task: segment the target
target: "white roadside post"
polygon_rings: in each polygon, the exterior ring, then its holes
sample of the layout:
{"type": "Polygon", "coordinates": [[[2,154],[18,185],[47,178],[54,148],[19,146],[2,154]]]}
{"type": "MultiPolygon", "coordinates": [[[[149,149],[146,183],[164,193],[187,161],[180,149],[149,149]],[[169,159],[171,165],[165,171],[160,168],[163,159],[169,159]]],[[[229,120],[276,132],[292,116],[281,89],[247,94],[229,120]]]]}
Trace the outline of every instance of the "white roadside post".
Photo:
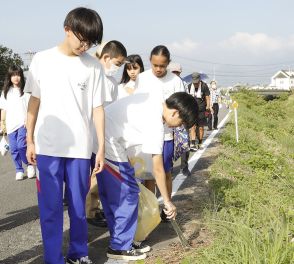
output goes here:
{"type": "Polygon", "coordinates": [[[234,110],[235,124],[236,134],[236,138],[237,144],[239,140],[238,127],[238,119],[237,112],[238,104],[235,100],[232,104],[232,106],[234,110]]]}

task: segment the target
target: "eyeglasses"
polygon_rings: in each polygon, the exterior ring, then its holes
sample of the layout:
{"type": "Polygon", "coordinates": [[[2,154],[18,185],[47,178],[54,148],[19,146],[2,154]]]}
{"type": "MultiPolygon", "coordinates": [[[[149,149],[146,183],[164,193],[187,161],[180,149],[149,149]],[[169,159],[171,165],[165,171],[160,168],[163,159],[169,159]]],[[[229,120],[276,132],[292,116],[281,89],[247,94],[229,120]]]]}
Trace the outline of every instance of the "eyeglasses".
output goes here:
{"type": "Polygon", "coordinates": [[[81,38],[73,31],[72,31],[75,36],[80,42],[80,47],[82,47],[86,49],[88,49],[92,47],[98,45],[94,43],[89,42],[91,41],[79,39],[81,38]]]}

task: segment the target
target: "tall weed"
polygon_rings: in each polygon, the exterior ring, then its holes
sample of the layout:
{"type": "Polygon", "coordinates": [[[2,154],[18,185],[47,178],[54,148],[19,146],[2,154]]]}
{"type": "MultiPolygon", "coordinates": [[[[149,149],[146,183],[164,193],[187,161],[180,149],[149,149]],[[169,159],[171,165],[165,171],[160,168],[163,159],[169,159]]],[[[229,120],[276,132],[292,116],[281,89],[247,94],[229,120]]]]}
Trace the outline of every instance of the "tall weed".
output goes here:
{"type": "Polygon", "coordinates": [[[236,95],[235,99],[239,104],[238,113],[239,133],[239,142],[236,144],[234,123],[230,121],[221,137],[222,143],[220,156],[212,166],[209,182],[212,195],[211,209],[207,211],[205,221],[215,238],[213,243],[208,247],[199,249],[189,259],[192,263],[267,264],[285,264],[294,263],[294,243],[289,242],[294,236],[294,123],[293,119],[294,113],[294,95],[267,102],[261,98],[252,93],[245,91],[236,95]]]}

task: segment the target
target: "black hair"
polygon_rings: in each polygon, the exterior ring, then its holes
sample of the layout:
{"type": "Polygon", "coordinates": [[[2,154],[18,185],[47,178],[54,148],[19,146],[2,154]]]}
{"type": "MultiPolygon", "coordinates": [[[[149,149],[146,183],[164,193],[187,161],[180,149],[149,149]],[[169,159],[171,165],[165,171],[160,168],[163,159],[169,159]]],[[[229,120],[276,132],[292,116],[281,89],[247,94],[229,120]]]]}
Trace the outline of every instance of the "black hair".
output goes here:
{"type": "Polygon", "coordinates": [[[169,64],[170,60],[171,61],[170,57],[170,53],[166,46],[162,45],[157,45],[159,46],[154,47],[151,52],[150,57],[150,61],[153,55],[161,55],[167,58],[169,64]]]}
{"type": "Polygon", "coordinates": [[[191,128],[196,122],[198,118],[198,109],[196,100],[192,95],[188,94],[185,92],[176,92],[166,99],[165,103],[169,109],[174,109],[178,110],[179,114],[179,116],[183,122],[184,127],[187,129],[191,128]]]}
{"type": "Polygon", "coordinates": [[[20,77],[20,86],[19,84],[20,91],[20,95],[21,97],[24,93],[25,80],[22,68],[21,67],[16,65],[13,65],[8,68],[8,71],[5,77],[3,88],[4,98],[7,99],[7,95],[9,90],[13,85],[11,81],[11,77],[15,75],[21,76],[20,77]]]}
{"type": "Polygon", "coordinates": [[[88,41],[92,44],[97,45],[101,43],[103,35],[103,24],[101,19],[98,13],[94,10],[83,7],[78,7],[69,12],[66,17],[64,21],[64,27],[68,27],[72,31],[77,34],[81,36],[83,40],[88,41]]]}
{"type": "Polygon", "coordinates": [[[96,51],[96,55],[99,59],[103,57],[103,55],[108,54],[110,57],[110,59],[114,58],[118,58],[119,56],[126,57],[127,57],[127,53],[126,49],[122,43],[116,40],[112,40],[108,42],[107,42],[103,48],[100,55],[96,51]]]}
{"type": "Polygon", "coordinates": [[[134,64],[138,64],[140,67],[140,73],[144,71],[144,67],[142,59],[140,56],[141,55],[134,54],[133,55],[129,55],[126,59],[126,62],[124,66],[122,77],[120,83],[127,83],[130,79],[129,74],[128,76],[127,70],[130,69],[136,65],[134,64]]]}

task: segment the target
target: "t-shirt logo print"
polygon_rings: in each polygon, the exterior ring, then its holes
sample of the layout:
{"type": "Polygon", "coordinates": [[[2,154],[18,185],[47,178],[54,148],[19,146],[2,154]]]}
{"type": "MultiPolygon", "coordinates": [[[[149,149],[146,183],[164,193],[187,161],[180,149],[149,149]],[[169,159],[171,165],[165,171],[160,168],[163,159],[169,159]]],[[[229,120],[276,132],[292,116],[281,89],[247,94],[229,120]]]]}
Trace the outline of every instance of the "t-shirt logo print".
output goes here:
{"type": "Polygon", "coordinates": [[[81,82],[77,84],[79,88],[83,91],[87,88],[87,84],[85,82],[81,82]]]}

